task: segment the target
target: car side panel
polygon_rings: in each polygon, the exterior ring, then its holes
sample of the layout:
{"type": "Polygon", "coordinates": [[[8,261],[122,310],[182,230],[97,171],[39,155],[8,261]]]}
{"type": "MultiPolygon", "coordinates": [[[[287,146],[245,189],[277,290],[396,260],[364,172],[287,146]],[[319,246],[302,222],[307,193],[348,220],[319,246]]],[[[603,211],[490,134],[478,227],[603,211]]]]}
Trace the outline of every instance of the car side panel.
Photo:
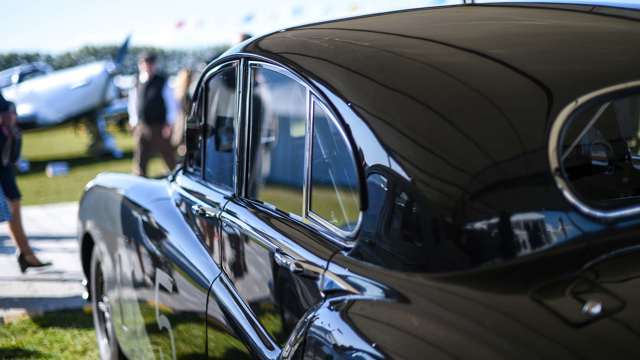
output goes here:
{"type": "Polygon", "coordinates": [[[114,313],[117,339],[124,353],[130,358],[150,357],[165,358],[204,357],[206,353],[206,311],[209,286],[220,273],[204,246],[187,225],[183,215],[176,206],[168,190],[169,182],[163,181],[116,177],[108,179],[99,179],[87,191],[81,203],[81,219],[85,229],[93,229],[92,235],[97,246],[105,247],[109,256],[110,299],[117,309],[114,313]],[[112,222],[96,218],[99,216],[113,217],[112,222]],[[129,183],[129,188],[117,186],[121,182],[129,183]]]}
{"type": "MultiPolygon", "coordinates": [[[[233,198],[226,206],[221,216],[222,229],[221,254],[223,274],[221,278],[226,287],[229,299],[235,299],[236,306],[244,308],[245,316],[256,321],[256,325],[269,337],[260,341],[265,344],[282,347],[305,314],[323,301],[320,289],[322,274],[330,257],[338,249],[330,243],[305,227],[288,220],[284,213],[259,208],[254,204],[233,198]]],[[[250,348],[253,339],[240,334],[250,348]]],[[[217,296],[220,302],[220,295],[213,291],[210,296],[217,296]]]]}

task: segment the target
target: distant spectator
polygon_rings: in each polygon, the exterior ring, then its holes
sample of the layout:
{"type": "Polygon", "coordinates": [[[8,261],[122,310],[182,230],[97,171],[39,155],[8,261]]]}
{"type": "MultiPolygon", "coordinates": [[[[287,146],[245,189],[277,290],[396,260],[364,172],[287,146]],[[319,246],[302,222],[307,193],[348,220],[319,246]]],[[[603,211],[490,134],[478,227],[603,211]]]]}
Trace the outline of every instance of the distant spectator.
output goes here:
{"type": "Polygon", "coordinates": [[[135,86],[129,94],[129,111],[130,125],[132,126],[135,145],[133,164],[133,173],[142,176],[146,176],[148,162],[154,153],[159,152],[170,171],[176,166],[175,154],[171,145],[171,135],[172,125],[176,119],[176,103],[168,84],[166,77],[157,72],[156,63],[156,54],[146,53],[140,57],[138,65],[139,73],[135,86]]]}
{"type": "Polygon", "coordinates": [[[191,109],[191,97],[190,88],[192,81],[192,69],[184,68],[177,75],[175,87],[175,96],[178,106],[177,118],[173,127],[172,144],[176,149],[179,156],[181,157],[186,154],[185,137],[186,121],[191,109]]]}
{"type": "Polygon", "coordinates": [[[29,243],[24,231],[21,218],[21,195],[16,181],[15,164],[19,158],[21,149],[21,135],[17,125],[17,117],[14,104],[5,100],[0,93],[0,184],[3,192],[9,202],[10,217],[9,222],[9,232],[18,249],[17,258],[20,269],[23,273],[30,267],[34,268],[48,266],[52,263],[43,263],[36,257],[29,243]]]}

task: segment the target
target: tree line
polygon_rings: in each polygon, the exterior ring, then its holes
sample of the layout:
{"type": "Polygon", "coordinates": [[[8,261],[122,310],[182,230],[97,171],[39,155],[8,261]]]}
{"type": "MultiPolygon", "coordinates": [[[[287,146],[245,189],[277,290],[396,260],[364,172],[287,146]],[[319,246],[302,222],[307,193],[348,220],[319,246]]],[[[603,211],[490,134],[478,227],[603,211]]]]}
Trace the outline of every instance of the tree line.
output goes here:
{"type": "MultiPolygon", "coordinates": [[[[27,63],[40,61],[48,63],[56,70],[96,61],[113,58],[118,50],[119,46],[85,46],[75,50],[57,54],[53,54],[37,52],[12,52],[0,54],[0,71],[8,68],[27,63]]],[[[152,47],[142,47],[138,46],[130,47],[124,63],[123,73],[130,74],[137,72],[136,66],[138,57],[142,52],[151,51],[157,54],[160,66],[167,73],[172,74],[185,67],[196,68],[202,64],[207,63],[218,56],[226,50],[229,46],[223,45],[196,49],[164,49],[152,47]]]]}

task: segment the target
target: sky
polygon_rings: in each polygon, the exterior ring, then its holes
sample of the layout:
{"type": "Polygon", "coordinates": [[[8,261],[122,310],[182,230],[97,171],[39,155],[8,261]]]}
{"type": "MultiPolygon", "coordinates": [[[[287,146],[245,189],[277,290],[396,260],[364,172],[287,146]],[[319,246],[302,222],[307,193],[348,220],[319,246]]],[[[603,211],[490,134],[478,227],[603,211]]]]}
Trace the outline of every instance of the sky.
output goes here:
{"type": "MultiPolygon", "coordinates": [[[[1,0],[0,12],[3,16],[0,22],[0,52],[17,51],[36,51],[52,53],[74,50],[85,45],[119,44],[131,33],[133,45],[149,45],[167,48],[192,48],[235,43],[240,32],[248,32],[254,35],[311,22],[397,9],[437,5],[458,4],[465,0],[234,0],[127,0],[1,0]]],[[[566,2],[596,1],[639,6],[640,0],[558,0],[566,2]]],[[[481,2],[502,0],[475,0],[481,2]]]]}
{"type": "Polygon", "coordinates": [[[0,6],[0,12],[3,16],[0,26],[1,41],[0,52],[17,51],[37,51],[55,53],[77,49],[84,45],[120,44],[131,33],[133,45],[149,45],[170,48],[190,48],[232,43],[236,41],[240,32],[248,32],[255,35],[309,22],[395,9],[455,3],[463,0],[257,0],[176,0],[172,1],[156,0],[67,0],[63,1],[45,0],[4,0],[0,6]]]}

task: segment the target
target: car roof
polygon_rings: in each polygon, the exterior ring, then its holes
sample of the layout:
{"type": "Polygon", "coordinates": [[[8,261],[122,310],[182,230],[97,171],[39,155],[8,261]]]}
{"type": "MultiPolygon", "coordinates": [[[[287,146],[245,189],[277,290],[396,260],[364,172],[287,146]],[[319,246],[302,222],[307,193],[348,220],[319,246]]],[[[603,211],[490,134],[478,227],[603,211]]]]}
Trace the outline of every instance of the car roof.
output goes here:
{"type": "Polygon", "coordinates": [[[600,7],[614,7],[632,9],[640,9],[640,3],[634,0],[533,0],[474,0],[473,3],[478,4],[488,4],[492,3],[511,4],[518,4],[522,3],[531,4],[551,4],[560,6],[565,5],[585,5],[591,7],[597,6],[600,7]]]}
{"type": "Polygon", "coordinates": [[[418,9],[357,17],[296,27],[254,39],[236,50],[271,58],[322,84],[351,105],[413,178],[424,185],[426,193],[437,183],[438,191],[428,196],[447,199],[475,193],[512,179],[529,179],[531,174],[549,174],[546,148],[549,128],[558,111],[581,95],[612,85],[640,78],[640,23],[637,11],[616,8],[575,5],[531,4],[489,4],[418,9]]]}

